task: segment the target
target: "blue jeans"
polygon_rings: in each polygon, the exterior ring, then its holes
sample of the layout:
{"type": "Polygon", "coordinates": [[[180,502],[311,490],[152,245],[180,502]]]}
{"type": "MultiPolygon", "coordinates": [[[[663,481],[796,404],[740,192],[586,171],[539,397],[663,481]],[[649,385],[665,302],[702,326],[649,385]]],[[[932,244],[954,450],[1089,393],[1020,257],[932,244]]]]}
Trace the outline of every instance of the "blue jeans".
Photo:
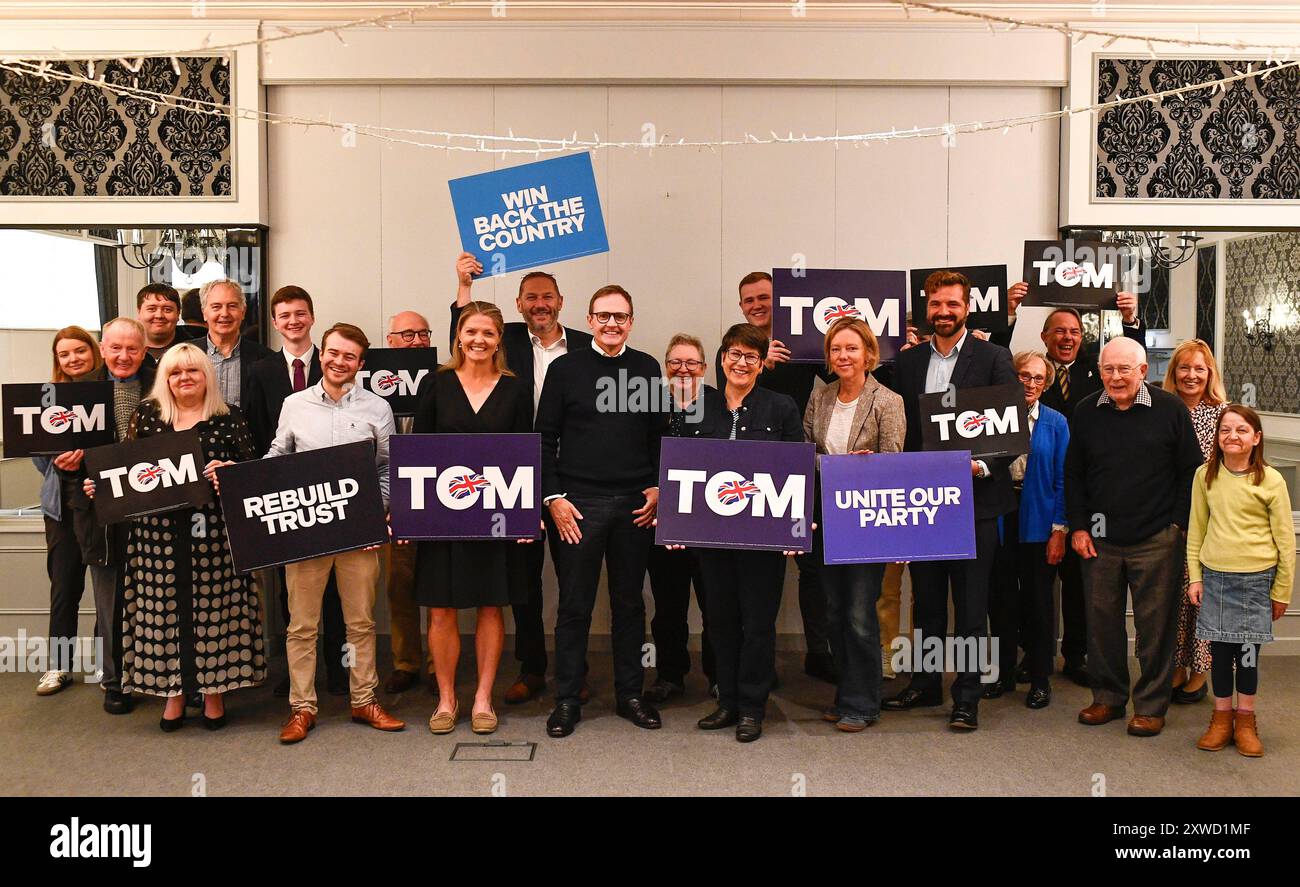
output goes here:
{"type": "Polygon", "coordinates": [[[835,708],[842,715],[872,721],[879,719],[881,700],[882,666],[876,604],[880,596],[885,564],[850,564],[822,566],[822,581],[827,601],[827,628],[831,649],[841,676],[835,698],[835,708]]]}

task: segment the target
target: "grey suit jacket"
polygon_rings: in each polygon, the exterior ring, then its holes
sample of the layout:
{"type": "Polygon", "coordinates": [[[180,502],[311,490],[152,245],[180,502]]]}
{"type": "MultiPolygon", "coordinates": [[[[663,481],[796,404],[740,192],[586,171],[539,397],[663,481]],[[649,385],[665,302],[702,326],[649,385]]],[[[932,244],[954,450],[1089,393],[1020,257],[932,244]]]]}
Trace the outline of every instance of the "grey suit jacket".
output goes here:
{"type": "MultiPolygon", "coordinates": [[[[904,403],[900,396],[879,383],[875,378],[868,374],[864,388],[853,417],[848,447],[850,451],[866,449],[875,452],[902,452],[904,444],[906,427],[904,403]]],[[[811,394],[804,418],[804,432],[807,439],[815,443],[818,455],[826,453],[825,443],[828,427],[841,384],[837,379],[811,394]]]]}

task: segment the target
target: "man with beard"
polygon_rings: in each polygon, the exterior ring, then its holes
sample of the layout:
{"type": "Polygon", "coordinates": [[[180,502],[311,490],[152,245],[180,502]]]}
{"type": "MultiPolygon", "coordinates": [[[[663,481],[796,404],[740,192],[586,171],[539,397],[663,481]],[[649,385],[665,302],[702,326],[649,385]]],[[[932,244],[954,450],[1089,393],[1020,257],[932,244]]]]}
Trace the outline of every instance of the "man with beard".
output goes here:
{"type": "MultiPolygon", "coordinates": [[[[548,369],[555,359],[569,352],[591,348],[592,334],[563,326],[558,321],[564,300],[554,275],[538,270],[525,274],[519,284],[516,306],[524,321],[506,323],[502,340],[509,368],[532,389],[535,414],[548,369]]],[[[508,704],[524,703],[544,691],[547,660],[542,612],[542,574],[545,550],[543,545],[526,545],[525,557],[518,559],[526,574],[510,585],[518,591],[519,599],[510,602],[515,625],[515,656],[520,664],[520,674],[503,696],[508,704]]],[[[461,308],[472,300],[471,290],[475,274],[482,273],[482,264],[471,254],[463,251],[457,259],[458,293],[451,310],[450,339],[454,348],[456,328],[461,308]]],[[[590,696],[585,680],[580,695],[583,702],[590,696]]],[[[553,562],[555,540],[551,538],[553,562]]]]}
{"type": "MultiPolygon", "coordinates": [[[[935,331],[929,343],[900,352],[895,362],[893,388],[903,397],[907,420],[905,451],[923,450],[919,398],[924,394],[1013,383],[1017,380],[1009,350],[969,334],[966,324],[970,306],[970,282],[962,273],[939,270],[925,279],[926,318],[935,331]]],[[[929,637],[946,637],[948,590],[951,581],[955,623],[954,636],[971,650],[987,633],[989,579],[998,542],[998,518],[1017,507],[1009,470],[1009,458],[971,460],[974,500],[976,558],[968,560],[911,562],[915,620],[922,644],[929,637]]],[[[977,712],[982,689],[978,662],[967,661],[956,675],[952,688],[953,706],[948,723],[952,729],[973,730],[978,727],[977,712]]],[[[942,670],[935,672],[914,672],[906,689],[882,705],[889,711],[942,705],[942,670]]]]}

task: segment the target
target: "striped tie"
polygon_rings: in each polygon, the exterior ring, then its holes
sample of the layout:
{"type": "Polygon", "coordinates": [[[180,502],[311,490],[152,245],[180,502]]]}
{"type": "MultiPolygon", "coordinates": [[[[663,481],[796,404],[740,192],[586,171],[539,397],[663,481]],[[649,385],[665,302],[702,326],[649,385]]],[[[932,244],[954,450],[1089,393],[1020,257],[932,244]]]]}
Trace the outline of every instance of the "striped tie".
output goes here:
{"type": "Polygon", "coordinates": [[[1064,365],[1059,365],[1057,369],[1056,378],[1056,382],[1061,394],[1063,401],[1069,402],[1069,368],[1064,365]]]}

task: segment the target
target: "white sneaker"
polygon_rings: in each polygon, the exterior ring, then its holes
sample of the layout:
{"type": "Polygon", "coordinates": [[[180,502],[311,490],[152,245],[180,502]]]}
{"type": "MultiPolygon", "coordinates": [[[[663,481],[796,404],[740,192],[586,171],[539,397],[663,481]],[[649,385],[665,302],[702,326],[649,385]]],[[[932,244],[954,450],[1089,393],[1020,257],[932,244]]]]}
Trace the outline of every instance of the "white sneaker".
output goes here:
{"type": "Polygon", "coordinates": [[[73,683],[73,678],[69,672],[61,671],[50,671],[43,674],[38,684],[37,695],[44,696],[53,695],[73,683]]]}
{"type": "Polygon", "coordinates": [[[884,680],[894,680],[897,676],[892,667],[892,657],[890,649],[882,648],[882,676],[884,680]]]}

